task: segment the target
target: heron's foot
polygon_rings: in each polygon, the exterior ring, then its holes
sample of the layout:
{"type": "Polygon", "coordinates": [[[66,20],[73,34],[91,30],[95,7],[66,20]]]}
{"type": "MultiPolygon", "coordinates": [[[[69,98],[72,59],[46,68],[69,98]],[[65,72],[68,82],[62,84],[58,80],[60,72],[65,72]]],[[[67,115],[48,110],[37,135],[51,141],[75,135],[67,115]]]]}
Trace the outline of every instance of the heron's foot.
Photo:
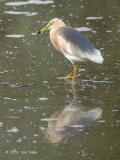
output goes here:
{"type": "Polygon", "coordinates": [[[69,75],[63,78],[71,80],[76,80],[77,76],[73,75],[69,74],[71,75],[69,75]]]}
{"type": "Polygon", "coordinates": [[[77,74],[78,64],[76,63],[77,64],[73,64],[73,70],[69,75],[64,78],[67,79],[74,81],[72,80],[76,80],[77,76],[77,74]]]}

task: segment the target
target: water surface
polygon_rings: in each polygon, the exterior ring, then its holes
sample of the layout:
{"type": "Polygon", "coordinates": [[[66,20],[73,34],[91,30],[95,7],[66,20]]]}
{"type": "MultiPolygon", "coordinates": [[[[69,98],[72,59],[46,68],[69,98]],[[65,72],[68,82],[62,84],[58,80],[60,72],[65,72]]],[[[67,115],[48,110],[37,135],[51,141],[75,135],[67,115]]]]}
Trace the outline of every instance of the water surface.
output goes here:
{"type": "Polygon", "coordinates": [[[119,0],[93,0],[89,1],[77,0],[73,2],[72,0],[61,1],[55,0],[27,0],[20,1],[0,0],[0,59],[0,110],[0,159],[11,160],[25,159],[40,160],[67,160],[65,159],[74,160],[120,160],[120,142],[119,138],[120,128],[120,61],[119,55],[120,51],[120,17],[119,0]],[[36,31],[54,17],[62,18],[66,23],[79,31],[82,31],[95,45],[102,53],[105,62],[101,65],[95,64],[91,62],[81,63],[77,81],[73,84],[69,81],[65,81],[62,77],[68,74],[72,68],[71,64],[65,59],[63,55],[55,50],[51,44],[47,33],[39,36],[36,35],[36,31]]]}

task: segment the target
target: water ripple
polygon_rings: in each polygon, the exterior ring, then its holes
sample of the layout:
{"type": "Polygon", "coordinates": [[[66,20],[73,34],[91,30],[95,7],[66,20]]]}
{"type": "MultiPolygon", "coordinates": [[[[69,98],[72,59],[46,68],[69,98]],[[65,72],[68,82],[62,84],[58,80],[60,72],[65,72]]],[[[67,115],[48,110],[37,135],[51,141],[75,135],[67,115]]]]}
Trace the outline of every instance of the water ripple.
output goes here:
{"type": "Polygon", "coordinates": [[[100,20],[104,18],[101,16],[99,17],[86,17],[87,20],[100,20]]]}
{"type": "Polygon", "coordinates": [[[7,11],[3,12],[6,14],[13,15],[20,15],[33,16],[38,15],[38,13],[36,12],[22,12],[14,11],[10,10],[12,11],[7,11]]]}
{"type": "Polygon", "coordinates": [[[19,132],[19,129],[15,127],[10,128],[12,129],[7,130],[7,132],[11,133],[15,133],[19,132]]]}
{"type": "Polygon", "coordinates": [[[10,34],[12,35],[7,35],[4,37],[13,38],[23,38],[25,36],[22,34],[10,34]]]}
{"type": "Polygon", "coordinates": [[[87,27],[80,27],[78,28],[74,28],[78,31],[83,31],[81,32],[85,31],[83,32],[92,31],[92,29],[87,27]]]}
{"type": "Polygon", "coordinates": [[[29,1],[15,2],[7,2],[6,5],[9,6],[17,6],[30,5],[32,4],[37,5],[42,5],[53,4],[54,3],[53,0],[43,0],[45,1],[37,0],[27,0],[29,1]]]}

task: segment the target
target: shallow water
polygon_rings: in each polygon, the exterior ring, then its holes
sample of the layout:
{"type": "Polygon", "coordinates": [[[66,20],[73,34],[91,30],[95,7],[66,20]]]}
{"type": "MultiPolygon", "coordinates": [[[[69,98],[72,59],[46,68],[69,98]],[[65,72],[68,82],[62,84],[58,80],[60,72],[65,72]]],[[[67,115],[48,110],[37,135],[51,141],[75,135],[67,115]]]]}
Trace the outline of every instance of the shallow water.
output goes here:
{"type": "Polygon", "coordinates": [[[72,0],[61,1],[55,0],[34,0],[20,1],[0,0],[0,59],[0,110],[0,159],[11,160],[25,159],[40,160],[54,160],[58,159],[81,160],[120,160],[120,137],[119,139],[120,127],[120,60],[119,56],[120,50],[120,22],[119,18],[120,12],[119,8],[120,4],[119,0],[93,0],[89,1],[77,0],[73,2],[72,0]],[[63,18],[66,23],[71,26],[84,33],[95,45],[102,53],[105,61],[102,65],[95,64],[91,62],[81,63],[77,81],[73,84],[69,81],[65,81],[62,77],[70,72],[72,68],[71,64],[64,58],[64,56],[56,51],[51,44],[47,33],[40,36],[36,35],[36,31],[47,23],[50,19],[56,17],[63,18]]]}

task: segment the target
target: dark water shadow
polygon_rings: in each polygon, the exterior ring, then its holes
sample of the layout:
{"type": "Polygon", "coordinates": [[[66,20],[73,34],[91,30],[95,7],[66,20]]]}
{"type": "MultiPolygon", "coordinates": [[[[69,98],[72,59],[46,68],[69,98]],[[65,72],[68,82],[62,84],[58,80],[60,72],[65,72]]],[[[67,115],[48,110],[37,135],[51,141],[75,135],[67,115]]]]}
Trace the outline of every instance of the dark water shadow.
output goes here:
{"type": "Polygon", "coordinates": [[[34,82],[21,83],[19,82],[15,83],[11,83],[2,81],[0,81],[0,87],[4,87],[13,88],[17,88],[15,89],[23,87],[29,87],[37,84],[34,82]]]}
{"type": "Polygon", "coordinates": [[[77,86],[81,86],[83,84],[88,85],[86,84],[91,85],[96,84],[98,85],[101,84],[99,85],[103,84],[101,85],[108,84],[112,84],[113,82],[114,81],[106,80],[102,80],[88,79],[80,79],[80,77],[77,77],[77,79],[72,81],[73,80],[66,79],[63,77],[57,77],[58,80],[66,80],[66,82],[68,82],[70,84],[77,84],[77,86]]]}
{"type": "Polygon", "coordinates": [[[96,84],[97,85],[101,85],[112,84],[114,82],[107,80],[89,80],[85,79],[83,80],[77,79],[77,82],[76,82],[78,86],[80,86],[84,84],[87,85],[92,85],[96,84]]]}
{"type": "Polygon", "coordinates": [[[70,81],[70,85],[72,89],[73,98],[72,101],[61,110],[60,111],[56,111],[52,114],[48,120],[48,126],[45,132],[47,136],[47,139],[52,143],[60,143],[61,141],[65,141],[69,139],[69,137],[73,136],[78,133],[82,133],[86,130],[85,129],[92,125],[92,123],[101,117],[102,113],[102,109],[98,107],[92,108],[92,109],[82,105],[81,101],[80,100],[80,94],[78,88],[79,87],[77,83],[78,82],[71,83],[70,81]]]}

